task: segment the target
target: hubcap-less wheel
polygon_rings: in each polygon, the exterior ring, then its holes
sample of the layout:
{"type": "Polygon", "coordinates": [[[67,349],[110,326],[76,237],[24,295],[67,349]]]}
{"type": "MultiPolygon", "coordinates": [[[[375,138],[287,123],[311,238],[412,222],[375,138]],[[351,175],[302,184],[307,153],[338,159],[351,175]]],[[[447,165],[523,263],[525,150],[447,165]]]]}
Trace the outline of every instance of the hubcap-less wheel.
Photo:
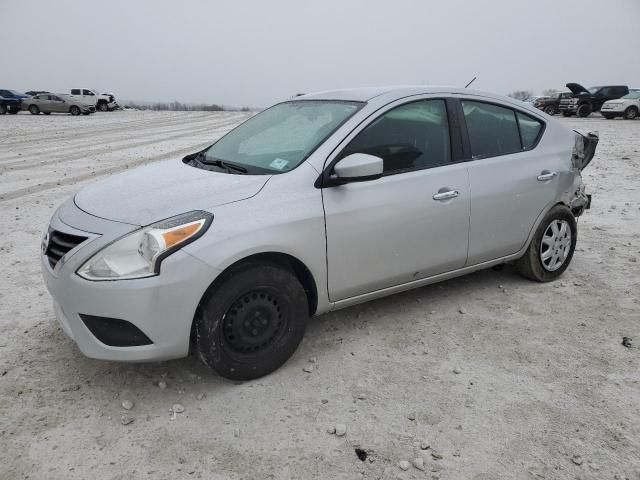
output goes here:
{"type": "Polygon", "coordinates": [[[286,331],[289,315],[285,315],[277,294],[264,289],[257,289],[246,294],[235,301],[224,316],[223,323],[223,338],[228,347],[237,352],[245,354],[253,354],[265,349],[281,338],[282,334],[286,331]]]}
{"type": "Polygon", "coordinates": [[[554,106],[550,105],[544,108],[544,112],[550,115],[554,115],[556,113],[555,108],[554,106]]]}
{"type": "Polygon", "coordinates": [[[636,118],[638,114],[638,110],[634,107],[630,107],[626,110],[625,114],[625,118],[631,120],[636,118]]]}
{"type": "Polygon", "coordinates": [[[103,112],[105,112],[109,109],[108,108],[107,104],[103,103],[101,103],[98,107],[99,110],[103,112]]]}
{"type": "Polygon", "coordinates": [[[571,249],[571,229],[567,221],[558,219],[551,222],[545,231],[540,246],[540,258],[543,266],[546,270],[551,272],[559,269],[563,265],[567,258],[571,249]]]}

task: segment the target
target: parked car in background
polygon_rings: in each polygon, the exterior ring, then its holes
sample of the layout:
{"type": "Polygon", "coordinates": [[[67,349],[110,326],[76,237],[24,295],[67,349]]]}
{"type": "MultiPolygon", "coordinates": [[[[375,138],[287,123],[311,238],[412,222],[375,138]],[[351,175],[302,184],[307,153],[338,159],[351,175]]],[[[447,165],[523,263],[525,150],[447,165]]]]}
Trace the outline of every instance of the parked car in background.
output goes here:
{"type": "Polygon", "coordinates": [[[579,117],[587,117],[593,112],[600,111],[601,107],[606,101],[620,98],[628,94],[629,90],[627,86],[620,85],[608,86],[595,86],[588,89],[577,83],[569,83],[565,85],[572,93],[571,97],[560,100],[560,110],[563,116],[569,116],[576,115],[579,117]]]}
{"type": "Polygon", "coordinates": [[[15,90],[5,89],[0,89],[0,114],[4,114],[8,113],[13,114],[17,114],[21,108],[21,104],[23,100],[29,98],[29,95],[19,92],[15,90]]]}
{"type": "Polygon", "coordinates": [[[532,96],[523,101],[532,105],[535,105],[536,102],[540,100],[548,98],[549,97],[543,96],[532,96]]]}
{"type": "Polygon", "coordinates": [[[48,91],[39,91],[31,90],[24,93],[27,95],[32,96],[34,96],[40,94],[47,93],[51,93],[48,91]]]}
{"type": "Polygon", "coordinates": [[[535,101],[534,106],[539,109],[550,115],[554,115],[559,113],[559,109],[560,101],[564,98],[571,98],[571,92],[557,92],[548,97],[542,97],[535,101]]]}
{"type": "Polygon", "coordinates": [[[93,104],[97,110],[105,112],[115,110],[118,106],[113,95],[101,94],[94,89],[82,88],[74,88],[69,91],[71,95],[81,100],[85,104],[93,104]]]}
{"type": "Polygon", "coordinates": [[[597,134],[580,134],[529,105],[497,95],[457,88],[420,86],[350,89],[303,95],[261,111],[205,149],[182,158],[160,162],[112,176],[84,188],[57,209],[43,232],[40,257],[45,283],[54,300],[55,311],[62,328],[88,357],[114,361],[147,361],[185,357],[192,349],[204,363],[225,377],[242,380],[264,376],[282,365],[295,352],[311,316],[512,261],[524,276],[544,283],[558,278],[570,264],[577,240],[577,218],[591,205],[580,174],[596,153],[597,134]]]}
{"type": "Polygon", "coordinates": [[[602,106],[600,111],[601,115],[607,119],[612,119],[616,117],[623,117],[626,119],[634,119],[638,118],[640,111],[640,89],[631,89],[628,94],[618,99],[606,101],[602,106]]]}
{"type": "Polygon", "coordinates": [[[64,94],[55,94],[47,93],[37,95],[28,99],[23,100],[21,106],[23,110],[26,110],[35,115],[42,113],[47,115],[53,113],[69,113],[76,116],[81,114],[88,115],[95,112],[95,106],[92,104],[84,104],[80,99],[64,94]]]}

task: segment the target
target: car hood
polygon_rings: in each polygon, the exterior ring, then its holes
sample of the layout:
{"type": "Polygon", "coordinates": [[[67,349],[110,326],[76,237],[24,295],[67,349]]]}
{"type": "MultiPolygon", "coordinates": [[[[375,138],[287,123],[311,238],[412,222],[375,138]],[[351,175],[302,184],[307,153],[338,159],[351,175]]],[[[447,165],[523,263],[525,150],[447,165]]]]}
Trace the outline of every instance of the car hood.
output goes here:
{"type": "Polygon", "coordinates": [[[588,94],[590,93],[586,88],[579,84],[575,83],[567,83],[566,86],[574,95],[578,95],[582,93],[586,93],[588,94]]]}
{"type": "Polygon", "coordinates": [[[141,167],[108,178],[87,186],[77,193],[74,200],[77,206],[84,211],[95,216],[115,221],[142,226],[180,214],[194,210],[205,209],[249,198],[257,194],[269,179],[270,175],[238,175],[195,168],[185,164],[180,160],[170,160],[141,167]]]}

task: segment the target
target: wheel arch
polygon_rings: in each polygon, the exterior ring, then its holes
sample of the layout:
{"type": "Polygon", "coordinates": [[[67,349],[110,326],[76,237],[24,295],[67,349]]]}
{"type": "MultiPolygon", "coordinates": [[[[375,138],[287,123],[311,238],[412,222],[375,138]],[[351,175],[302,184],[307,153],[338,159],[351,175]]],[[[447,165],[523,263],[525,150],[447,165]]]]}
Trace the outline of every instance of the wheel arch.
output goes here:
{"type": "Polygon", "coordinates": [[[300,260],[292,255],[280,252],[272,251],[267,252],[253,253],[235,261],[228,266],[212,281],[204,292],[194,314],[191,327],[191,339],[190,343],[193,347],[195,338],[195,327],[198,316],[201,314],[200,303],[209,293],[220,285],[231,275],[238,271],[251,265],[262,264],[267,264],[276,265],[292,272],[298,279],[302,285],[307,296],[309,311],[309,316],[314,315],[317,309],[318,303],[318,292],[316,280],[308,267],[300,260]]]}
{"type": "Polygon", "coordinates": [[[570,206],[566,201],[562,200],[557,200],[559,201],[551,202],[544,208],[536,219],[529,233],[526,241],[524,245],[518,253],[518,258],[525,254],[540,224],[546,215],[554,208],[558,206],[562,206],[568,209],[571,213],[575,215],[570,206]]]}

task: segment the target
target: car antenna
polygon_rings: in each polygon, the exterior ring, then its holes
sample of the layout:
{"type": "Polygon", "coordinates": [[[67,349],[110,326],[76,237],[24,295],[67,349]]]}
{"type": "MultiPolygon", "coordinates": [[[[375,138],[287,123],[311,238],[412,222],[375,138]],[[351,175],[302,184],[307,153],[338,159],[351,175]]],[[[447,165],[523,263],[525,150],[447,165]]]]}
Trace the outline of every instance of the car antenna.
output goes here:
{"type": "Polygon", "coordinates": [[[474,76],[472,80],[466,84],[464,88],[466,89],[467,88],[477,79],[477,76],[474,76]]]}

